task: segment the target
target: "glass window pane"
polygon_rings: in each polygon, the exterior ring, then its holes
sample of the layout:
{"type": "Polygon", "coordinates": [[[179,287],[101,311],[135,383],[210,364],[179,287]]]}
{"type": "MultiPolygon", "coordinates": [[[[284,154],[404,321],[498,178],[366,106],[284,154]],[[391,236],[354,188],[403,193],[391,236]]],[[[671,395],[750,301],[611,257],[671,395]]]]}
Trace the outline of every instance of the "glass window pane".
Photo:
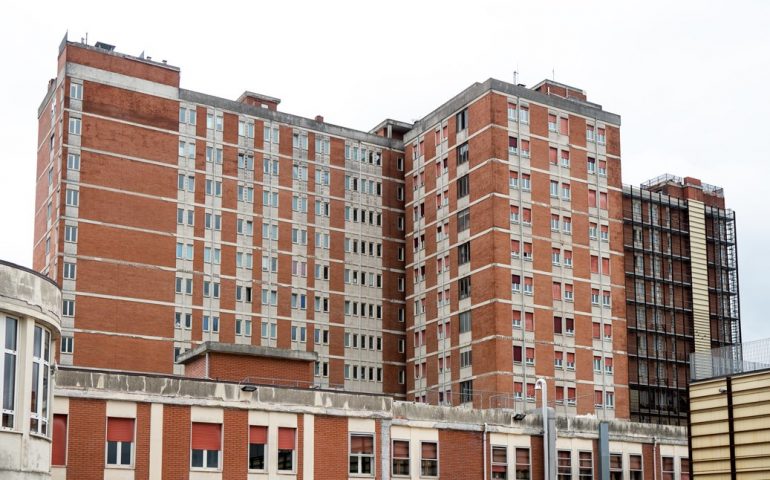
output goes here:
{"type": "Polygon", "coordinates": [[[117,464],[118,442],[111,441],[113,442],[107,442],[107,464],[113,465],[117,464]]]}
{"type": "Polygon", "coordinates": [[[204,451],[202,450],[192,450],[191,461],[191,466],[194,467],[203,467],[203,457],[204,451]]]}

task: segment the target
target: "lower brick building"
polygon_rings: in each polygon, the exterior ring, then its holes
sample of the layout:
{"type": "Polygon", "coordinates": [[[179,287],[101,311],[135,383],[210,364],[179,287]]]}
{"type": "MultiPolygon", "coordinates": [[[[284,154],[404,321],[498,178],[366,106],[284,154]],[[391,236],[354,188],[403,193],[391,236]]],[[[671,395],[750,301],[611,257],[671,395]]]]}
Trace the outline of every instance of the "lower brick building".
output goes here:
{"type": "MultiPolygon", "coordinates": [[[[62,366],[57,373],[53,421],[66,427],[53,433],[53,449],[64,453],[54,459],[53,479],[269,479],[426,478],[457,479],[543,479],[542,417],[537,414],[518,415],[511,410],[434,406],[394,400],[387,396],[221,382],[168,375],[132,374],[62,366]]],[[[556,461],[558,479],[690,479],[685,429],[681,427],[641,424],[618,420],[600,421],[593,417],[557,416],[556,461]]]]}

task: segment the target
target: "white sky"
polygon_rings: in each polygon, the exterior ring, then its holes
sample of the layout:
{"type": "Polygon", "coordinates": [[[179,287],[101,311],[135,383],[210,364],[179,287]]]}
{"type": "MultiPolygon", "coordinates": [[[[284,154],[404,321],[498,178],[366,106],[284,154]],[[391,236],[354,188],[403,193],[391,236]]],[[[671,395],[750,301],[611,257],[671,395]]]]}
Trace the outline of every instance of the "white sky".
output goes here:
{"type": "Polygon", "coordinates": [[[420,118],[473,82],[493,77],[509,81],[518,67],[519,81],[530,86],[555,72],[555,80],[585,89],[589,99],[622,116],[623,183],[636,184],[663,173],[691,176],[725,188],[728,207],[737,211],[743,340],[770,338],[770,324],[761,307],[770,271],[770,255],[763,245],[770,232],[767,216],[770,205],[770,149],[760,142],[768,138],[770,71],[770,2],[756,1],[536,2],[496,1],[269,2],[175,2],[135,0],[126,2],[5,2],[0,20],[0,51],[4,67],[0,77],[4,114],[0,116],[0,136],[6,152],[0,158],[0,258],[31,266],[37,123],[37,108],[56,69],[57,48],[65,30],[73,41],[88,33],[89,42],[102,41],[116,45],[119,52],[137,55],[141,52],[182,68],[181,87],[233,99],[246,89],[282,98],[281,110],[308,117],[321,113],[329,122],[366,131],[387,117],[409,121],[420,118]]]}

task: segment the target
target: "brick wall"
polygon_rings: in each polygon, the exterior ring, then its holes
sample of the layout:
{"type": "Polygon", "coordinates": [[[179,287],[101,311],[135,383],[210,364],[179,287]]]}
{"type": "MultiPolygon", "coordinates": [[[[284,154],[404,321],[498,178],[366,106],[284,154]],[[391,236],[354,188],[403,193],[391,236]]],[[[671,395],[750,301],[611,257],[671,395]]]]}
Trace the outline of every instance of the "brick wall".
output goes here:
{"type": "Polygon", "coordinates": [[[473,478],[479,478],[483,476],[483,445],[481,432],[469,432],[453,430],[439,430],[439,474],[441,479],[456,480],[463,480],[473,478]]]}
{"type": "Polygon", "coordinates": [[[163,464],[162,475],[163,479],[184,480],[189,479],[190,461],[190,440],[191,418],[189,406],[171,405],[164,405],[163,420],[163,464]]]}
{"type": "Polygon", "coordinates": [[[67,446],[68,450],[67,459],[67,480],[73,480],[102,478],[105,464],[106,414],[106,403],[102,400],[92,400],[71,398],[69,402],[69,409],[68,426],[69,432],[67,446]]]}
{"type": "Polygon", "coordinates": [[[314,422],[315,427],[314,448],[314,471],[317,478],[323,478],[327,480],[340,480],[348,478],[348,456],[347,452],[348,438],[348,419],[343,417],[316,416],[314,422]]]}

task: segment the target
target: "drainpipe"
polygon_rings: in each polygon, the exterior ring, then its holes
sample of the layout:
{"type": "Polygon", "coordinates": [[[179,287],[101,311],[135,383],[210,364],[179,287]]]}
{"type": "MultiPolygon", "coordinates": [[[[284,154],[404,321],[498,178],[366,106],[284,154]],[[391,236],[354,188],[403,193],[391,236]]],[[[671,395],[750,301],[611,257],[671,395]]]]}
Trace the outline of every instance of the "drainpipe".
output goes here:
{"type": "Polygon", "coordinates": [[[657,438],[653,436],[653,461],[654,465],[653,474],[653,480],[657,480],[657,438]]]}
{"type": "Polygon", "coordinates": [[[483,425],[482,439],[483,451],[483,480],[487,480],[488,476],[487,475],[487,424],[486,421],[483,425]]]}
{"type": "Polygon", "coordinates": [[[547,395],[547,386],[545,378],[537,378],[535,385],[535,390],[541,390],[542,408],[543,432],[543,446],[544,480],[550,480],[549,469],[550,464],[549,457],[549,443],[548,418],[547,395]]]}

